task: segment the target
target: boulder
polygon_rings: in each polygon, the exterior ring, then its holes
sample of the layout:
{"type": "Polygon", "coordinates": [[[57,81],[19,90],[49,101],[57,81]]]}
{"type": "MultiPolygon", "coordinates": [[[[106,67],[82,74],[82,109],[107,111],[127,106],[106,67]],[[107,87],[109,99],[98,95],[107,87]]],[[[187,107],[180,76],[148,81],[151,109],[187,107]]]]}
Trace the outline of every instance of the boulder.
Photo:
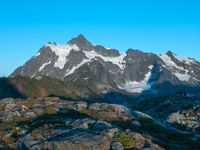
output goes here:
{"type": "Polygon", "coordinates": [[[80,133],[78,134],[73,134],[67,138],[65,139],[67,140],[61,140],[57,139],[56,141],[51,141],[41,146],[42,149],[66,149],[66,148],[70,150],[109,150],[110,146],[110,142],[108,138],[105,136],[101,135],[97,135],[89,133],[80,134],[80,133]]]}
{"type": "Polygon", "coordinates": [[[124,150],[124,149],[123,145],[119,142],[112,142],[111,145],[111,150],[124,150]]]}
{"type": "Polygon", "coordinates": [[[105,131],[107,135],[111,138],[113,138],[115,133],[119,131],[119,129],[117,128],[113,128],[109,129],[105,131]]]}
{"type": "Polygon", "coordinates": [[[96,124],[93,125],[93,129],[98,130],[106,130],[112,127],[112,125],[111,124],[104,121],[97,121],[96,124]]]}

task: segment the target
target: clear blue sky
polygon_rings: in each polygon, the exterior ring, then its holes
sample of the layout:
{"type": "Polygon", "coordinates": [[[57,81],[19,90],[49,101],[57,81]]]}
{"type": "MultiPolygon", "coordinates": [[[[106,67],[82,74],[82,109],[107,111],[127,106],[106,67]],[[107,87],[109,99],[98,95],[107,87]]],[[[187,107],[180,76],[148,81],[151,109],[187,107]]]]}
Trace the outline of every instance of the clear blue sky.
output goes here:
{"type": "Polygon", "coordinates": [[[104,46],[115,48],[124,51],[131,47],[132,48],[139,49],[147,52],[162,53],[167,50],[172,50],[174,53],[185,56],[193,57],[198,60],[200,60],[200,0],[116,0],[0,0],[0,76],[7,76],[17,67],[24,64],[24,62],[32,57],[39,49],[43,45],[49,41],[54,41],[58,43],[63,44],[73,37],[81,33],[85,35],[92,43],[106,45],[104,46]]]}

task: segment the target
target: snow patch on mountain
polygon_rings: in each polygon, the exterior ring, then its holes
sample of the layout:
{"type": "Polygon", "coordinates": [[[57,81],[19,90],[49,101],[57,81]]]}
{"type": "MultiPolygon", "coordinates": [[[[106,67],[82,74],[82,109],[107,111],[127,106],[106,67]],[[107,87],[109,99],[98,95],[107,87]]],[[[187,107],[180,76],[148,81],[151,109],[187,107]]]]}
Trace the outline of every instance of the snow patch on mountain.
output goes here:
{"type": "Polygon", "coordinates": [[[34,58],[40,56],[41,52],[38,52],[34,57],[34,58]]]}
{"type": "MultiPolygon", "coordinates": [[[[173,61],[171,59],[167,54],[163,54],[159,55],[159,56],[165,64],[165,65],[170,67],[179,69],[180,70],[184,70],[184,68],[180,66],[179,66],[173,61]]],[[[164,67],[165,67],[165,66],[164,65],[164,67]]]]}
{"type": "MultiPolygon", "coordinates": [[[[184,81],[188,82],[192,77],[188,74],[189,72],[189,70],[177,65],[166,53],[164,54],[162,54],[158,56],[162,59],[165,64],[164,66],[165,68],[170,67],[173,69],[174,68],[179,69],[177,70],[173,70],[173,72],[172,72],[180,81],[184,81]],[[186,73],[180,73],[180,71],[184,71],[186,73]]],[[[186,64],[187,65],[192,65],[190,64],[194,63],[196,62],[192,59],[185,57],[175,55],[177,54],[172,54],[174,58],[181,62],[186,64]]],[[[192,78],[195,79],[196,81],[196,78],[192,78]]]]}
{"type": "Polygon", "coordinates": [[[93,50],[94,51],[87,52],[89,51],[84,51],[84,53],[88,59],[89,58],[90,60],[94,59],[97,60],[95,59],[100,58],[106,62],[110,62],[118,66],[119,68],[124,69],[125,67],[125,63],[124,58],[126,57],[126,53],[122,53],[120,56],[114,57],[107,57],[99,54],[93,50]]]}
{"type": "Polygon", "coordinates": [[[179,77],[177,78],[181,81],[190,81],[188,80],[192,77],[186,73],[184,74],[179,73],[175,73],[176,77],[179,77]]]}
{"type": "Polygon", "coordinates": [[[107,50],[111,50],[113,48],[105,47],[107,50]]]}
{"type": "MultiPolygon", "coordinates": [[[[107,47],[103,47],[107,50],[112,50],[112,48],[107,47]]],[[[100,46],[92,43],[91,43],[94,47],[100,46]]]]}
{"type": "Polygon", "coordinates": [[[189,65],[193,63],[194,63],[196,62],[192,59],[186,57],[178,56],[174,54],[173,56],[178,60],[181,62],[185,63],[189,65]]]}
{"type": "Polygon", "coordinates": [[[39,68],[39,72],[41,72],[47,65],[51,64],[51,59],[50,61],[45,63],[39,68]]]}
{"type": "Polygon", "coordinates": [[[79,68],[83,65],[89,62],[91,60],[87,59],[83,59],[81,63],[73,67],[70,71],[68,69],[68,71],[65,75],[65,77],[69,75],[74,73],[76,69],[77,70],[79,68]]]}
{"type": "Polygon", "coordinates": [[[150,71],[146,74],[144,79],[143,80],[138,82],[139,81],[129,81],[124,84],[125,85],[119,86],[118,87],[118,88],[126,91],[132,93],[141,93],[142,91],[150,89],[153,83],[148,83],[149,78],[150,80],[151,75],[151,71],[153,67],[152,65],[150,66],[149,67],[150,71]]]}
{"type": "Polygon", "coordinates": [[[50,48],[58,57],[58,59],[56,63],[55,61],[54,67],[59,67],[57,68],[63,69],[67,61],[67,56],[70,54],[71,50],[78,51],[80,50],[78,46],[74,44],[62,45],[57,45],[49,43],[50,44],[45,45],[45,46],[50,48]]]}
{"type": "Polygon", "coordinates": [[[119,68],[124,69],[125,67],[124,62],[125,64],[124,57],[127,55],[124,53],[117,57],[106,57],[99,54],[93,50],[94,51],[83,51],[83,52],[87,58],[88,59],[83,59],[81,63],[75,66],[70,70],[67,70],[67,74],[66,72],[65,77],[71,74],[72,74],[79,68],[85,64],[91,62],[93,60],[97,60],[95,59],[100,58],[104,60],[102,61],[109,62],[110,62],[117,65],[119,68]]]}

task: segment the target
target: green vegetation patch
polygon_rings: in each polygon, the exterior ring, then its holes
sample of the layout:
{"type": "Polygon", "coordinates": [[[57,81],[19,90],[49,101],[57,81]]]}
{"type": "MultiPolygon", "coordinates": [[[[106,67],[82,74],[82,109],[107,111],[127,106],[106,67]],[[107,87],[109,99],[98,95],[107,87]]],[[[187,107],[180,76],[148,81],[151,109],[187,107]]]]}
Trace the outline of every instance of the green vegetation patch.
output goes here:
{"type": "Polygon", "coordinates": [[[135,139],[128,136],[126,133],[122,132],[117,132],[115,135],[115,137],[116,141],[120,142],[124,147],[128,149],[128,148],[132,148],[133,147],[135,143],[135,139]]]}
{"type": "Polygon", "coordinates": [[[43,111],[44,114],[52,115],[53,114],[57,114],[58,112],[58,110],[53,108],[45,108],[43,111]]]}

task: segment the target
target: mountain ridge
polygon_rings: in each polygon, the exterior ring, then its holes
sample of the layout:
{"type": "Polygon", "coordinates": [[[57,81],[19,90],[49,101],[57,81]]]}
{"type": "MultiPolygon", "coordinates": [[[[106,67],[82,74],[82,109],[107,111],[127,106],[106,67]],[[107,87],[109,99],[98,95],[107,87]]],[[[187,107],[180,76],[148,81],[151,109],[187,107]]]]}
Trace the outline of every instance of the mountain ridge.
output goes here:
{"type": "Polygon", "coordinates": [[[147,91],[152,94],[163,94],[165,90],[169,88],[176,93],[179,89],[173,90],[178,85],[185,87],[188,94],[193,94],[193,91],[186,87],[194,87],[199,89],[200,77],[200,64],[197,60],[186,57],[179,56],[170,51],[168,51],[163,54],[157,55],[153,53],[149,53],[133,49],[128,49],[126,52],[122,53],[118,50],[104,47],[99,45],[94,45],[90,42],[82,35],[78,35],[77,37],[72,39],[65,45],[60,45],[54,42],[50,42],[43,46],[37,54],[23,65],[15,70],[9,77],[14,77],[18,75],[39,79],[43,76],[48,76],[62,80],[66,80],[74,83],[76,82],[85,84],[89,87],[89,82],[96,90],[94,91],[107,92],[111,90],[122,91],[129,93],[141,94],[147,91]],[[164,84],[169,81],[168,85],[164,84]]]}

